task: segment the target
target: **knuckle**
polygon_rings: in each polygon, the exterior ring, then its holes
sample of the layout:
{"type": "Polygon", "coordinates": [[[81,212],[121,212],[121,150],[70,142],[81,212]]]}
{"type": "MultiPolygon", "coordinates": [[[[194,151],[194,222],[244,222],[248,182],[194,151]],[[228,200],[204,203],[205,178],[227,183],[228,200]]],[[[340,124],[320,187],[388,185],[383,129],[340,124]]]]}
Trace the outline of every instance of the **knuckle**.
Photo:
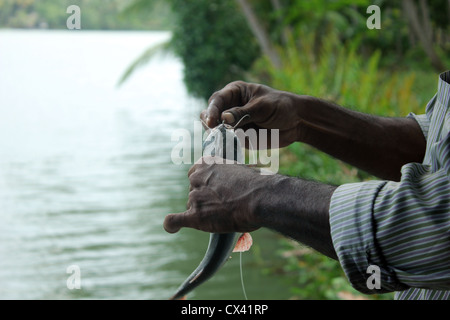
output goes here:
{"type": "Polygon", "coordinates": [[[215,91],[210,97],[208,100],[208,105],[212,103],[212,102],[220,93],[220,91],[215,91]]]}
{"type": "Polygon", "coordinates": [[[236,80],[238,81],[234,81],[229,84],[231,86],[242,87],[247,86],[247,83],[241,80],[236,80]]]}
{"type": "Polygon", "coordinates": [[[194,173],[189,176],[190,185],[192,189],[193,192],[195,188],[199,187],[201,179],[199,179],[198,175],[199,175],[198,173],[194,173]]]}
{"type": "Polygon", "coordinates": [[[205,120],[206,120],[206,119],[208,115],[208,114],[207,110],[203,110],[200,114],[200,119],[205,120]]]}

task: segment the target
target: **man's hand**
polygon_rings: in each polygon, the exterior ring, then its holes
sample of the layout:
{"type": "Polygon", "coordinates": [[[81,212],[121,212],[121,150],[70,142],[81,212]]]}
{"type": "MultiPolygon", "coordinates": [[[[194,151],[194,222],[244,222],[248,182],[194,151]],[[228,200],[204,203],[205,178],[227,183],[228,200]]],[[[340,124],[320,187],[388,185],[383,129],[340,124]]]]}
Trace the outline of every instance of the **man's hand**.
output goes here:
{"type": "Polygon", "coordinates": [[[208,232],[218,233],[241,232],[250,232],[262,227],[269,228],[314,248],[332,258],[336,258],[330,235],[328,210],[331,196],[336,187],[310,181],[279,175],[261,175],[258,171],[240,164],[207,164],[214,162],[209,157],[206,161],[202,161],[194,165],[188,173],[191,185],[186,212],[167,215],[164,222],[164,227],[167,232],[174,233],[179,231],[183,227],[189,227],[208,232]]]}
{"type": "Polygon", "coordinates": [[[308,144],[334,157],[383,179],[396,180],[400,179],[400,170],[403,165],[410,162],[422,162],[425,150],[425,140],[418,124],[414,119],[406,118],[387,118],[369,115],[353,111],[324,100],[304,95],[297,95],[287,92],[279,91],[263,85],[248,83],[237,81],[229,84],[211,96],[208,108],[201,113],[201,119],[210,127],[214,127],[223,120],[232,126],[248,114],[238,125],[245,130],[249,128],[260,129],[279,129],[279,147],[284,147],[296,141],[308,144]]]}
{"type": "Polygon", "coordinates": [[[300,119],[297,114],[299,106],[294,103],[294,95],[290,93],[276,90],[263,85],[237,81],[229,84],[222,89],[213,94],[209,100],[208,108],[202,112],[200,117],[210,128],[214,127],[223,121],[230,125],[234,125],[239,122],[239,127],[245,130],[252,128],[258,133],[258,129],[278,129],[280,138],[279,143],[279,147],[284,147],[298,140],[298,132],[300,119]]]}
{"type": "Polygon", "coordinates": [[[189,169],[188,176],[191,183],[187,211],[177,214],[170,214],[165,218],[164,227],[166,231],[172,233],[176,232],[182,227],[189,227],[208,232],[220,233],[237,232],[250,232],[259,228],[255,214],[256,206],[257,190],[262,188],[266,179],[255,170],[239,164],[217,164],[213,162],[221,163],[223,159],[210,156],[207,160],[203,158],[189,169]]]}

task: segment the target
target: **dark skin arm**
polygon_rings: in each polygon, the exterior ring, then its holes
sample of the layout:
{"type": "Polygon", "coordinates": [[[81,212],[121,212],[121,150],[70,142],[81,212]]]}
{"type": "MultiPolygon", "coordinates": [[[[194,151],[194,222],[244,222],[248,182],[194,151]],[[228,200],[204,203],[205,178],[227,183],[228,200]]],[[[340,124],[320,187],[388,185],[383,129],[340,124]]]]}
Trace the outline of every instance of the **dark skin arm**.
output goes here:
{"type": "Polygon", "coordinates": [[[250,232],[262,227],[274,230],[314,248],[320,252],[332,258],[337,258],[331,241],[328,219],[328,212],[329,202],[335,187],[315,182],[278,175],[261,175],[257,170],[238,164],[207,164],[214,162],[209,160],[194,165],[189,171],[188,175],[191,183],[191,190],[189,194],[188,210],[182,213],[169,215],[165,218],[164,227],[170,233],[176,232],[182,227],[189,227],[208,232],[222,233],[231,232],[250,232]]]}
{"type": "MultiPolygon", "coordinates": [[[[275,90],[265,86],[236,82],[230,84],[212,96],[208,108],[200,116],[211,128],[223,120],[232,125],[246,114],[250,115],[239,124],[244,129],[252,128],[280,129],[280,148],[297,141],[309,144],[337,158],[384,179],[395,180],[400,179],[400,169],[402,165],[411,162],[422,162],[425,150],[425,140],[419,126],[413,119],[401,118],[387,118],[371,116],[346,109],[320,99],[275,90]]],[[[329,206],[332,195],[336,187],[311,181],[278,175],[265,176],[250,168],[240,165],[195,164],[188,173],[191,184],[187,212],[168,215],[164,222],[164,228],[169,232],[176,232],[182,227],[190,227],[209,232],[248,232],[264,227],[274,230],[305,244],[330,257],[336,259],[336,255],[331,239],[329,221],[329,206]]]]}
{"type": "Polygon", "coordinates": [[[412,162],[422,162],[426,146],[426,142],[419,126],[414,119],[406,118],[388,118],[369,115],[353,111],[314,97],[294,94],[276,90],[263,85],[240,82],[233,82],[220,91],[216,92],[210,99],[209,108],[202,112],[201,117],[209,126],[213,127],[223,120],[231,125],[247,114],[251,115],[240,122],[240,127],[260,129],[280,129],[280,148],[295,142],[301,142],[306,143],[334,157],[383,179],[398,181],[400,177],[400,169],[404,164],[412,162]]]}

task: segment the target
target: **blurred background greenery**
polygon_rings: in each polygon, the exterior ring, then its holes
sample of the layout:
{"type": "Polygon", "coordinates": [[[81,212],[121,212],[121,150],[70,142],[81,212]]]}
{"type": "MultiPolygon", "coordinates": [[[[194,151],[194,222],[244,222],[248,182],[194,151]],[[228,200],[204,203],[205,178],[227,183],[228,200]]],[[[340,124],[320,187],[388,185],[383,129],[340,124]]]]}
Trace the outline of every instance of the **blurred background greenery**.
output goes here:
{"type": "MultiPolygon", "coordinates": [[[[206,100],[211,94],[231,81],[238,79],[263,83],[278,89],[325,98],[351,109],[385,116],[404,117],[410,112],[423,113],[427,102],[435,93],[438,74],[448,68],[450,61],[450,2],[446,0],[409,0],[397,1],[369,0],[241,0],[232,1],[206,0],[185,1],[181,0],[114,0],[106,1],[84,0],[0,0],[0,28],[65,28],[67,14],[60,10],[61,5],[79,5],[82,9],[82,29],[103,30],[171,30],[173,36],[168,43],[146,50],[125,72],[120,82],[126,81],[136,69],[148,62],[158,51],[167,50],[175,53],[184,63],[184,79],[190,94],[206,100]],[[365,9],[373,3],[381,8],[381,29],[369,30],[365,24],[369,16],[365,9]]],[[[392,299],[391,294],[370,297],[361,295],[351,288],[337,263],[286,239],[281,239],[280,259],[266,267],[267,272],[281,273],[292,280],[292,296],[313,299],[392,299]]],[[[295,144],[281,151],[281,173],[337,184],[367,180],[373,177],[319,152],[306,145],[295,144]]]]}
{"type": "Polygon", "coordinates": [[[124,9],[132,3],[128,0],[110,0],[106,1],[88,0],[62,0],[58,1],[44,0],[0,0],[0,27],[7,28],[25,28],[62,29],[66,28],[66,22],[68,15],[65,10],[61,10],[61,8],[66,8],[71,5],[78,5],[82,10],[82,28],[94,30],[138,30],[161,29],[170,29],[173,25],[173,21],[171,17],[170,9],[165,3],[165,1],[158,1],[155,6],[156,11],[148,12],[135,12],[131,15],[125,16],[124,9]]]}

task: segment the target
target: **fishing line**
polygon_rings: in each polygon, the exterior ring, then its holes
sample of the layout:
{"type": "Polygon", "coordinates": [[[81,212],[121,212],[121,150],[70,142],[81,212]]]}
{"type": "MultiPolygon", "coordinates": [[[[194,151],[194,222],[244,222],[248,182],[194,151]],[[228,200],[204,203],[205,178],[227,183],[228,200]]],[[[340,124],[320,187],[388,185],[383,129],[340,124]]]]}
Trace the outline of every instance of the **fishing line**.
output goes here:
{"type": "Polygon", "coordinates": [[[242,252],[240,252],[240,270],[241,284],[243,292],[245,299],[245,300],[249,300],[248,299],[246,292],[244,283],[243,278],[242,261],[242,252]]]}
{"type": "MultiPolygon", "coordinates": [[[[251,117],[250,116],[249,114],[245,114],[234,126],[230,126],[228,125],[226,126],[233,128],[231,129],[235,129],[240,123],[241,122],[247,117],[251,117]]],[[[200,120],[204,125],[206,128],[211,129],[204,120],[200,118],[200,120]]],[[[226,125],[225,122],[225,121],[224,119],[221,123],[226,125]]]]}
{"type": "MultiPolygon", "coordinates": [[[[249,162],[256,165],[257,163],[257,159],[255,159],[256,155],[255,154],[255,150],[253,145],[250,138],[249,140],[248,138],[249,145],[249,149],[251,152],[252,160],[251,162],[249,158],[249,162]]],[[[235,130],[238,125],[247,117],[251,117],[250,116],[249,114],[245,114],[236,124],[235,126],[227,126],[234,130],[235,130]]],[[[227,125],[223,122],[226,122],[224,121],[221,123],[227,125]]]]}
{"type": "MultiPolygon", "coordinates": [[[[249,300],[248,299],[245,288],[243,276],[242,259],[242,250],[240,253],[240,273],[241,285],[245,300],[249,300]]],[[[232,128],[233,130],[247,117],[251,117],[249,116],[251,115],[247,114],[242,117],[241,118],[232,128]]],[[[249,139],[249,141],[251,145],[251,141],[249,139]]]]}
{"type": "Polygon", "coordinates": [[[206,128],[211,129],[206,123],[203,119],[200,118],[201,122],[203,123],[206,128]]]}
{"type": "MultiPolygon", "coordinates": [[[[242,259],[242,250],[240,253],[240,273],[241,285],[245,300],[249,300],[248,299],[245,288],[243,276],[242,259]]],[[[238,125],[247,117],[251,117],[250,116],[249,114],[245,114],[234,126],[228,126],[233,130],[235,130],[238,125]]],[[[221,123],[225,125],[224,121],[221,123]]],[[[244,158],[244,162],[245,164],[245,160],[244,158]]],[[[250,143],[251,145],[251,142],[250,143]]]]}
{"type": "Polygon", "coordinates": [[[234,127],[231,128],[235,129],[240,123],[241,121],[242,123],[243,119],[247,118],[245,117],[250,117],[250,115],[248,114],[246,114],[242,117],[241,118],[236,124],[234,127]]]}
{"type": "MultiPolygon", "coordinates": [[[[244,281],[243,276],[243,271],[242,264],[243,266],[242,259],[242,250],[240,253],[240,277],[242,290],[246,301],[247,300],[248,300],[247,294],[246,293],[244,281]]],[[[249,113],[240,118],[239,120],[234,126],[230,126],[225,124],[225,121],[222,122],[222,124],[234,130],[235,130],[238,125],[247,117],[250,117],[249,113]]],[[[212,129],[202,120],[204,119],[200,119],[207,128],[212,129]]],[[[249,139],[250,146],[253,152],[254,152],[253,145],[252,145],[250,140],[249,139]]]]}

